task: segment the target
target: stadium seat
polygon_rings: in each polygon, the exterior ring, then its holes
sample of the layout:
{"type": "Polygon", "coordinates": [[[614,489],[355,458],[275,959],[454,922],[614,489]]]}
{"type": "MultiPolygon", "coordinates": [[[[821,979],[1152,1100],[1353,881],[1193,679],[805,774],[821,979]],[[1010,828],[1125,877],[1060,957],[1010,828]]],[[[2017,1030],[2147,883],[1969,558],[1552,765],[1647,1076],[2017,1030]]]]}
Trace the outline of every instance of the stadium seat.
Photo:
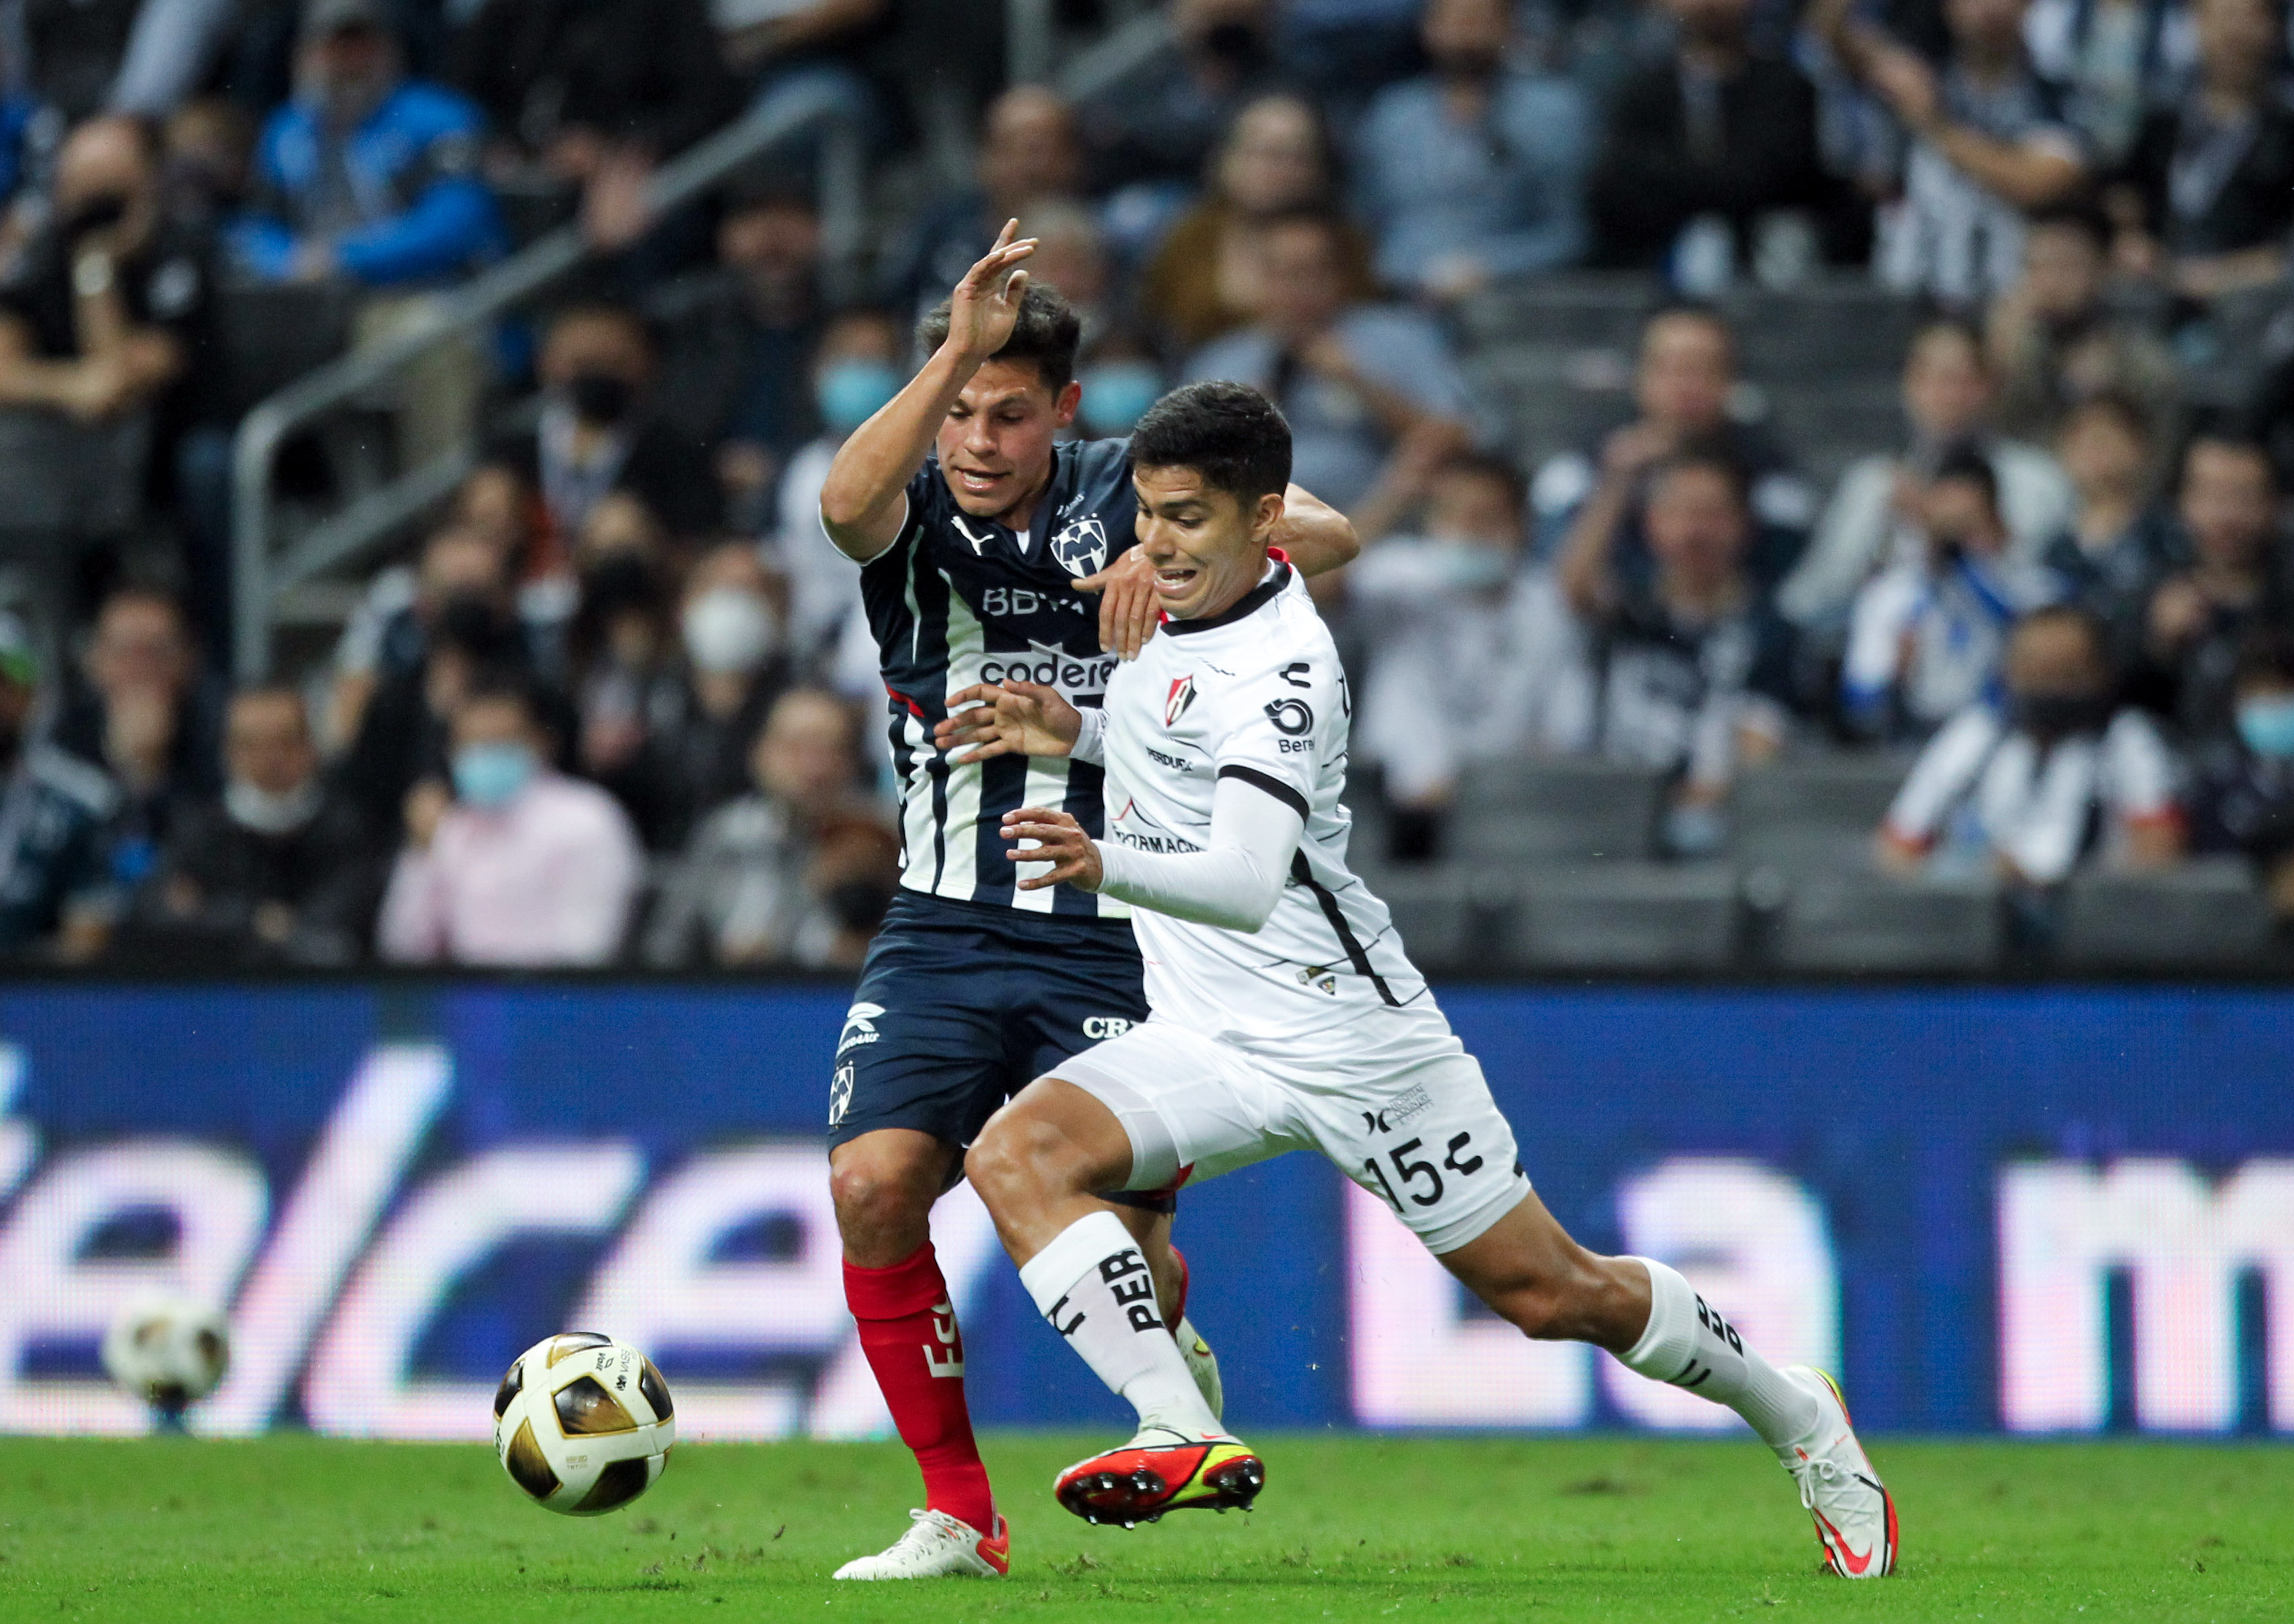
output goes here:
{"type": "Polygon", "coordinates": [[[1631,351],[1643,320],[1664,298],[1664,287],[1655,278],[1637,273],[1586,273],[1544,277],[1503,284],[1464,302],[1459,317],[1473,348],[1520,340],[1570,347],[1605,347],[1631,351]]]}
{"type": "Polygon", "coordinates": [[[1649,857],[1660,793],[1660,778],[1654,771],[1594,761],[1518,759],[1476,764],[1462,775],[1452,815],[1450,840],[1454,854],[1462,860],[1483,863],[1557,862],[1593,858],[1631,859],[1649,857]]]}
{"type": "Polygon", "coordinates": [[[1739,911],[1735,874],[1728,865],[1615,863],[1530,870],[1520,874],[1513,908],[1502,918],[1495,937],[1497,967],[1518,970],[1589,970],[1646,971],[1713,970],[1729,967],[1737,954],[1739,911]]]}
{"type": "Polygon", "coordinates": [[[226,399],[232,415],[241,414],[268,396],[341,354],[346,345],[356,290],[329,283],[250,284],[227,284],[218,290],[216,316],[226,399]]]}
{"type": "Polygon", "coordinates": [[[2272,935],[2270,913],[2243,859],[2230,857],[2190,862],[2170,870],[2146,874],[2096,873],[2077,876],[2065,889],[2056,954],[2064,963],[2094,967],[2153,967],[2230,964],[2253,961],[2264,952],[2272,935]]]}
{"type": "Polygon", "coordinates": [[[1893,753],[1843,753],[1787,759],[1740,772],[1733,787],[1730,804],[1734,854],[1747,864],[1771,865],[1786,873],[1863,868],[1873,834],[1908,772],[1911,759],[1893,753]]]}
{"type": "Polygon", "coordinates": [[[1393,924],[1413,963],[1428,976],[1471,970],[1487,950],[1488,924],[1485,914],[1476,909],[1470,876],[1463,867],[1430,865],[1384,869],[1367,881],[1390,910],[1393,924]]]}
{"type": "Polygon", "coordinates": [[[1873,873],[1802,876],[1788,884],[1769,943],[1769,955],[1779,968],[1883,974],[1980,970],[1995,967],[2001,955],[2004,922],[1997,888],[1989,882],[1904,881],[1873,873]]]}
{"type": "Polygon", "coordinates": [[[1921,318],[1919,304],[1859,278],[1824,280],[1782,293],[1749,287],[1733,292],[1720,303],[1736,327],[1745,374],[1760,380],[1819,378],[1865,382],[1893,380],[1921,318]]]}

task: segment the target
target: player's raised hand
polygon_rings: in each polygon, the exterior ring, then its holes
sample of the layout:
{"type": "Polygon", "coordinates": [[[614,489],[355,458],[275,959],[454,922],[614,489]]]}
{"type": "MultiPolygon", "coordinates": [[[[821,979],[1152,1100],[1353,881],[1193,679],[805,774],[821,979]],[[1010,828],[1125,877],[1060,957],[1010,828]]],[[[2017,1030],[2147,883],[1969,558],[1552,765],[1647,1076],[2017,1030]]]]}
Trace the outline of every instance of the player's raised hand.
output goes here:
{"type": "Polygon", "coordinates": [[[1077,591],[1100,593],[1100,631],[1102,651],[1117,653],[1126,662],[1135,658],[1158,625],[1161,610],[1154,589],[1155,569],[1140,548],[1133,547],[1105,569],[1075,582],[1077,591]]]}
{"type": "Polygon", "coordinates": [[[1020,890],[1038,890],[1066,882],[1089,893],[1097,891],[1105,875],[1097,845],[1070,814],[1037,808],[1024,808],[1005,814],[1000,829],[1004,838],[1014,847],[1007,855],[1015,865],[1050,863],[1049,871],[1017,880],[1020,890]]]}
{"type": "Polygon", "coordinates": [[[960,766],[1008,754],[1061,758],[1070,754],[1081,729],[1081,716],[1053,687],[1011,680],[1002,685],[977,684],[949,696],[948,716],[934,727],[934,744],[944,751],[964,751],[950,759],[960,766]]]}
{"type": "Polygon", "coordinates": [[[1008,220],[989,252],[971,268],[952,291],[948,345],[973,364],[986,361],[1004,346],[1013,329],[1029,273],[1018,267],[1037,250],[1036,239],[1017,239],[1018,220],[1008,220]]]}

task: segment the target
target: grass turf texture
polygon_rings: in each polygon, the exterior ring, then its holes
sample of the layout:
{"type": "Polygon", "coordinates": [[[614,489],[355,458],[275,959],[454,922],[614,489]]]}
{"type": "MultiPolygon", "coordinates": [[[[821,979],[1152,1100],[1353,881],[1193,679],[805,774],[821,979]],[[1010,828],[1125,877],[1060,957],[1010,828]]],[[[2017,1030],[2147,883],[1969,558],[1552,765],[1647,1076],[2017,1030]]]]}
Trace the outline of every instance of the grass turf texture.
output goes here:
{"type": "Polygon", "coordinates": [[[1133,1532],[1087,1528],[1055,1507],[1047,1491],[1053,1471],[1103,1441],[1007,1433],[986,1449],[1016,1522],[1013,1574],[1005,1583],[837,1587],[826,1577],[839,1561],[889,1542],[915,1497],[913,1466],[896,1445],[684,1446],[654,1491],[620,1514],[586,1522],[555,1517],[525,1504],[484,1447],[354,1444],[289,1435],[254,1441],[0,1440],[0,1619],[499,1620],[682,1617],[945,1620],[1006,1617],[1322,1619],[1429,1618],[1635,1620],[1723,1619],[2244,1620],[2294,1617],[2294,1449],[2153,1444],[1887,1443],[1877,1453],[1901,1506],[1906,1556],[1898,1578],[1853,1587],[1817,1573],[1815,1542],[1786,1475],[1750,1441],[1263,1438],[1271,1486],[1250,1515],[1184,1514],[1133,1532]]]}

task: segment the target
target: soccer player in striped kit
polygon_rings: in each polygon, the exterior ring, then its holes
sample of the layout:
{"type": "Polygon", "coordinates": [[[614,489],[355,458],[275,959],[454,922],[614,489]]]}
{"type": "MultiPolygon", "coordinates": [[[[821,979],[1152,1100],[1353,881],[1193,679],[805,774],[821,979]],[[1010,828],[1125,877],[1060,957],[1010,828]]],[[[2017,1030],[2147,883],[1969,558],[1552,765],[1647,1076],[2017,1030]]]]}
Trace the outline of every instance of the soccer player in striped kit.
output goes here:
{"type": "MultiPolygon", "coordinates": [[[[1026,806],[1059,808],[1095,834],[1104,826],[1100,769],[1068,759],[956,763],[931,742],[950,695],[983,683],[1036,682],[1081,709],[1097,707],[1119,659],[1136,654],[1157,624],[1152,573],[1134,551],[1136,509],[1127,442],[1058,442],[1081,402],[1072,374],[1079,323],[1055,290],[1030,284],[1014,222],[920,329],[923,369],[839,451],[820,494],[826,533],[862,567],[863,596],[881,654],[903,812],[903,885],[866,963],[836,1052],[829,1108],[832,1186],[844,1250],[848,1303],[900,1435],[919,1458],[928,1502],[892,1547],[844,1565],[840,1579],[1001,1576],[1008,1568],[1009,1537],[973,1441],[964,1392],[960,1332],[930,1240],[930,1207],[961,1174],[964,1149],[1003,1100],[1056,1062],[1146,1018],[1140,957],[1123,905],[1072,889],[1019,889],[999,830],[1005,816],[1026,806]]],[[[1216,1363],[1184,1317],[1185,1265],[1169,1245],[1171,1196],[1146,1191],[1111,1198],[1152,1271],[1161,1308],[1206,1399],[1217,1409],[1216,1363]]],[[[1305,574],[1343,565],[1358,549],[1345,517],[1292,485],[1276,540],[1305,574]]]]}

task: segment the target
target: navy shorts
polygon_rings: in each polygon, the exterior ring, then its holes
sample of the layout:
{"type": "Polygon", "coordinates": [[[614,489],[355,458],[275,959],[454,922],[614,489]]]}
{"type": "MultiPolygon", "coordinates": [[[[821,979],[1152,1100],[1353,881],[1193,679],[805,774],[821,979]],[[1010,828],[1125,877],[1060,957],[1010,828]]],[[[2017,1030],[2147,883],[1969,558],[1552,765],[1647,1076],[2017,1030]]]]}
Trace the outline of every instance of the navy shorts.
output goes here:
{"type": "Polygon", "coordinates": [[[905,889],[898,893],[867,954],[838,1043],[827,1120],[831,1147],[885,1127],[915,1129],[956,1146],[968,1146],[1004,1101],[1069,1057],[1147,1019],[1141,958],[1127,923],[1022,914],[1006,906],[956,901],[905,889]]]}

